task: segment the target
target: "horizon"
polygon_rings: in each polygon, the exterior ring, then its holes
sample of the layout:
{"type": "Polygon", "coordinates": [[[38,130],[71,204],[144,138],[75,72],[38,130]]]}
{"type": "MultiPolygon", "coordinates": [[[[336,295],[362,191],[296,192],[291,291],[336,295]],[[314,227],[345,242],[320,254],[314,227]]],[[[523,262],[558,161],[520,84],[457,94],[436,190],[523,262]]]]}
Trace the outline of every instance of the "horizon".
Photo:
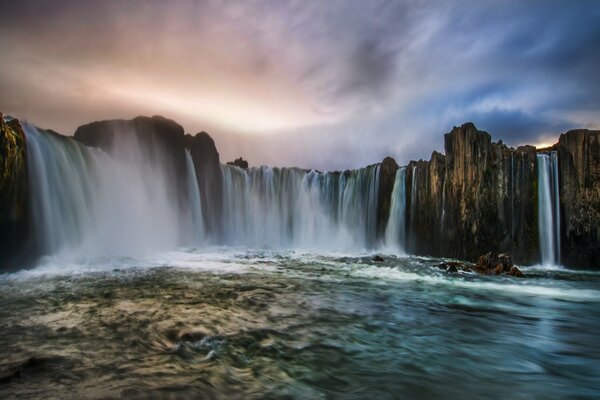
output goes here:
{"type": "Polygon", "coordinates": [[[259,1],[234,3],[182,0],[167,4],[156,1],[136,2],[47,1],[37,0],[0,5],[0,52],[11,56],[0,59],[0,111],[70,136],[78,126],[97,120],[130,119],[140,115],[164,115],[182,125],[191,134],[206,130],[214,140],[224,162],[243,156],[252,165],[302,166],[323,170],[349,169],[375,163],[390,155],[402,165],[412,159],[427,159],[432,151],[443,151],[443,134],[468,121],[512,147],[527,144],[543,147],[557,142],[559,134],[577,128],[600,129],[600,55],[592,50],[600,43],[600,28],[594,23],[600,15],[600,4],[587,0],[568,4],[558,1],[491,2],[455,1],[439,4],[431,2],[394,1],[321,3],[259,1]]]}

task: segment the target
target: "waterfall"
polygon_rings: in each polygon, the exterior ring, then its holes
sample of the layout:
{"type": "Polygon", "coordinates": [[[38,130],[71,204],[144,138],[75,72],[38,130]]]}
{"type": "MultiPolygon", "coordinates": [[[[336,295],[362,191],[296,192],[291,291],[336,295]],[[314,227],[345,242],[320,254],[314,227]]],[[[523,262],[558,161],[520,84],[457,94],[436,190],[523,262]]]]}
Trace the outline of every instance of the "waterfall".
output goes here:
{"type": "Polygon", "coordinates": [[[559,197],[558,168],[558,154],[554,151],[547,154],[537,154],[538,180],[538,218],[539,240],[541,260],[542,264],[547,265],[560,265],[560,220],[559,197]]]}
{"type": "Polygon", "coordinates": [[[369,248],[375,244],[379,165],[351,171],[321,173],[293,168],[270,168],[265,166],[246,170],[231,165],[222,165],[223,185],[223,243],[270,247],[322,248],[331,249],[369,248]]]}
{"type": "Polygon", "coordinates": [[[406,167],[401,167],[396,172],[395,180],[391,197],[391,201],[389,217],[385,232],[385,245],[389,248],[397,248],[401,251],[404,251],[406,236],[406,167]]]}
{"type": "MultiPolygon", "coordinates": [[[[122,132],[115,136],[113,145],[106,151],[86,146],[70,138],[41,131],[30,125],[25,124],[33,229],[35,246],[42,255],[89,256],[129,256],[206,242],[200,186],[190,151],[182,149],[185,178],[180,186],[172,184],[178,179],[167,154],[149,142],[138,142],[141,136],[122,132]]],[[[219,233],[210,240],[216,244],[253,246],[269,248],[297,248],[335,250],[371,249],[377,246],[377,219],[380,165],[376,164],[362,169],[323,173],[295,168],[253,168],[246,170],[222,164],[223,199],[219,233]]],[[[392,212],[398,219],[389,224],[387,235],[401,245],[403,241],[405,198],[404,190],[405,168],[397,173],[392,212]]],[[[206,213],[213,213],[212,207],[206,207],[206,213]]]]}
{"type": "Polygon", "coordinates": [[[169,190],[171,178],[162,164],[145,160],[139,150],[139,144],[130,138],[122,138],[114,155],[87,147],[69,138],[42,132],[33,126],[24,123],[24,128],[28,151],[27,158],[31,195],[32,221],[35,245],[41,254],[88,255],[131,255],[176,247],[186,233],[180,228],[186,224],[179,210],[176,195],[169,190]]]}
{"type": "Polygon", "coordinates": [[[418,166],[414,165],[412,171],[411,195],[411,218],[414,218],[415,214],[416,201],[417,191],[417,167],[418,166]]]}
{"type": "Polygon", "coordinates": [[[192,237],[189,243],[200,243],[204,238],[204,224],[201,206],[201,198],[194,164],[189,150],[185,149],[186,161],[187,183],[189,212],[190,216],[192,237]]]}

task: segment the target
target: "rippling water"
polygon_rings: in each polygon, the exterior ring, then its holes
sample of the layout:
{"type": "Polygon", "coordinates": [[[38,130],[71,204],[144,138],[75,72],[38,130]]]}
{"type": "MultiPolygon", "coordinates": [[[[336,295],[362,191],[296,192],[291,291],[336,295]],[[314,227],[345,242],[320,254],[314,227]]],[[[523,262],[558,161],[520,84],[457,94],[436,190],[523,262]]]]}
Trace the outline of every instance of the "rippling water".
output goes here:
{"type": "Polygon", "coordinates": [[[600,273],[524,267],[527,278],[483,277],[466,274],[448,275],[436,268],[440,260],[410,257],[386,257],[385,263],[373,263],[370,256],[315,255],[296,252],[263,252],[238,249],[213,249],[201,252],[191,249],[148,259],[80,260],[76,263],[50,259],[34,270],[0,275],[0,398],[9,398],[302,398],[386,399],[399,398],[596,398],[600,397],[600,273]]]}

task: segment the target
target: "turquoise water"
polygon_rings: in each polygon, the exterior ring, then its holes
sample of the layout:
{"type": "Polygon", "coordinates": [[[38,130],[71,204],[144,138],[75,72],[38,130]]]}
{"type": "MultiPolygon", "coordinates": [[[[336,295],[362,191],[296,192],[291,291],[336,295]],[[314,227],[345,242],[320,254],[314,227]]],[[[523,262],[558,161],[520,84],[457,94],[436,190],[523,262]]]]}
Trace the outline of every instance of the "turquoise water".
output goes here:
{"type": "Polygon", "coordinates": [[[371,262],[371,255],[312,254],[217,248],[200,251],[189,249],[140,259],[103,259],[67,261],[52,257],[35,269],[0,276],[0,398],[301,398],[388,399],[411,398],[596,398],[600,397],[600,273],[541,268],[523,268],[528,278],[484,277],[466,274],[448,275],[436,267],[442,260],[422,258],[385,256],[385,263],[371,262]]]}

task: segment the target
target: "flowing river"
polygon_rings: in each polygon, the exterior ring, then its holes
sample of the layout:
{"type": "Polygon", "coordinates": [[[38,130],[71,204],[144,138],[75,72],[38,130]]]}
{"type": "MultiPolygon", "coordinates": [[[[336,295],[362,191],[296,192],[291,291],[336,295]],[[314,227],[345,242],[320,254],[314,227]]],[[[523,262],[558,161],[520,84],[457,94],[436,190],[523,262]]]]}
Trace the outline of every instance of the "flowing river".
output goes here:
{"type": "Polygon", "coordinates": [[[206,247],[201,250],[189,248],[144,258],[95,258],[66,261],[58,257],[45,258],[37,268],[0,275],[0,398],[227,398],[370,399],[423,398],[504,398],[597,398],[600,388],[600,273],[541,267],[522,267],[527,279],[446,273],[438,268],[439,259],[385,255],[385,263],[373,262],[371,254],[323,254],[294,251],[260,251],[239,247],[206,247]]]}

